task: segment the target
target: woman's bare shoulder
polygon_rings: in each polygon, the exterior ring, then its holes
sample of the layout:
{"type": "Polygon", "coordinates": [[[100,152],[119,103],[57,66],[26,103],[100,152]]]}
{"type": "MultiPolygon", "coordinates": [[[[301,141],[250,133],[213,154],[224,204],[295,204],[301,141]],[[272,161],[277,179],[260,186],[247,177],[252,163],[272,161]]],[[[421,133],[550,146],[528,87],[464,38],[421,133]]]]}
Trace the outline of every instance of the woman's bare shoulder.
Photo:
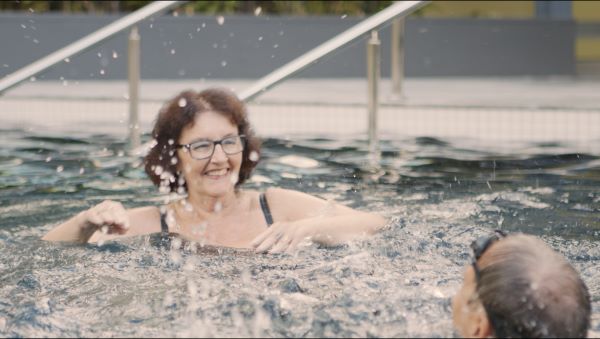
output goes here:
{"type": "Polygon", "coordinates": [[[270,188],[266,190],[265,195],[275,220],[286,221],[291,221],[307,217],[322,209],[327,205],[327,201],[318,197],[302,192],[288,189],[278,188],[270,188]]]}

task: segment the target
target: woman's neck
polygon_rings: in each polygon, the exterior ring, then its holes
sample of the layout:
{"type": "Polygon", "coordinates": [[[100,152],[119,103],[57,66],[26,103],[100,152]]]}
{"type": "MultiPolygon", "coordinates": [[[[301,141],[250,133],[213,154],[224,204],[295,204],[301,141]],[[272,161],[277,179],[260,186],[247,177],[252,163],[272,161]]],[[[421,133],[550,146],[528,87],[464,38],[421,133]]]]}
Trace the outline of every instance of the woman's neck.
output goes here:
{"type": "Polygon", "coordinates": [[[188,204],[190,204],[194,211],[199,215],[211,215],[217,213],[224,213],[226,214],[238,204],[238,195],[236,191],[232,189],[232,190],[222,196],[209,196],[192,192],[189,192],[188,196],[186,199],[188,204]]]}

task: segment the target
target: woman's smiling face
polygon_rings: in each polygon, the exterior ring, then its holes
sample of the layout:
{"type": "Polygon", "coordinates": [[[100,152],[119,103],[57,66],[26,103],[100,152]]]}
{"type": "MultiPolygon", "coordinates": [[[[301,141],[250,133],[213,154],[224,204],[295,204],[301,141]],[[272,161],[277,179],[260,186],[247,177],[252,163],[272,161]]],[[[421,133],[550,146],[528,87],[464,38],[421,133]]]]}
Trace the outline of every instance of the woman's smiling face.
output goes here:
{"type": "MultiPolygon", "coordinates": [[[[187,148],[180,148],[178,151],[179,167],[185,178],[188,190],[204,195],[215,197],[220,197],[233,190],[238,178],[242,160],[242,152],[230,155],[226,154],[221,145],[214,145],[214,151],[210,157],[199,160],[192,158],[190,152],[187,148]]],[[[202,140],[210,142],[218,141],[224,138],[238,135],[238,128],[224,115],[212,111],[208,111],[196,115],[194,123],[183,129],[178,144],[183,145],[202,140]]]]}

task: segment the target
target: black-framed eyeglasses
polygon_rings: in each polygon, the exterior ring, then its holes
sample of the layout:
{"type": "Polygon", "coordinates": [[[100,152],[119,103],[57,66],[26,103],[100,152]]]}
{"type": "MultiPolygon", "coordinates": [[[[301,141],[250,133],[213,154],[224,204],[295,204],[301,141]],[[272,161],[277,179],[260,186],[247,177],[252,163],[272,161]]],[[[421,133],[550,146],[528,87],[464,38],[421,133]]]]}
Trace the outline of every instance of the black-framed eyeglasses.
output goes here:
{"type": "Polygon", "coordinates": [[[494,243],[502,238],[507,236],[507,232],[500,230],[495,230],[493,234],[486,236],[481,237],[475,240],[471,244],[471,248],[473,251],[472,265],[475,272],[476,279],[476,283],[479,284],[480,276],[480,270],[477,264],[477,262],[489,247],[494,243]]]}
{"type": "Polygon", "coordinates": [[[175,147],[180,148],[185,148],[189,151],[190,155],[193,159],[200,160],[211,158],[217,145],[221,145],[223,152],[228,155],[233,155],[241,152],[244,150],[246,139],[245,135],[235,135],[226,137],[220,140],[213,141],[211,140],[200,140],[185,144],[176,144],[175,147]]]}

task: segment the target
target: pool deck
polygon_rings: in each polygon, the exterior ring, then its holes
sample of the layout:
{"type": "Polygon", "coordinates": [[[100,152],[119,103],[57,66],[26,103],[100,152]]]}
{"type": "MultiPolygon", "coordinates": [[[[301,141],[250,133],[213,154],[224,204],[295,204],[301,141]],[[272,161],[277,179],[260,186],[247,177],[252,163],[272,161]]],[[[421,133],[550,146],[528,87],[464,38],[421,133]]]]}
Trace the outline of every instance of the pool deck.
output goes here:
{"type": "MultiPolygon", "coordinates": [[[[549,77],[545,78],[489,78],[409,78],[405,80],[401,97],[392,93],[390,79],[381,79],[380,91],[379,129],[383,135],[406,136],[463,137],[493,141],[527,140],[532,141],[564,141],[584,144],[597,143],[600,138],[600,78],[549,77]]],[[[126,81],[70,81],[65,83],[58,81],[37,81],[26,83],[10,90],[0,97],[0,117],[3,126],[10,128],[23,128],[55,131],[59,133],[89,132],[125,134],[128,119],[127,86],[126,81]]],[[[283,137],[298,134],[341,135],[365,135],[367,120],[367,85],[365,79],[350,78],[346,79],[291,79],[278,85],[255,99],[249,106],[250,118],[260,135],[283,137]]],[[[208,87],[225,87],[238,92],[252,85],[252,80],[143,80],[140,90],[140,129],[145,132],[149,130],[157,112],[163,102],[184,89],[201,90],[208,87]]]]}

